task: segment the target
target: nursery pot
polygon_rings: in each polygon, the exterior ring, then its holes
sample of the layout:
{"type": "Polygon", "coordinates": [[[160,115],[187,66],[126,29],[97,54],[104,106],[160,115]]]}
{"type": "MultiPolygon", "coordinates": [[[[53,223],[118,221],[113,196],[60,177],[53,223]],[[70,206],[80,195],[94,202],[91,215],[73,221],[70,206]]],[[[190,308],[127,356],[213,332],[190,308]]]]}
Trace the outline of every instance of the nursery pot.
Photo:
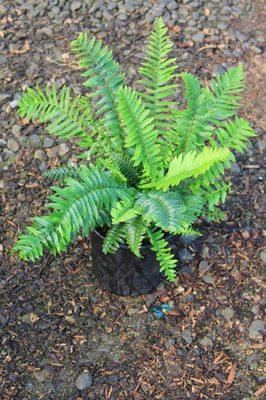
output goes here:
{"type": "Polygon", "coordinates": [[[91,243],[92,265],[95,275],[103,287],[113,293],[123,296],[133,296],[150,293],[156,289],[162,278],[159,264],[156,259],[155,254],[151,249],[149,244],[141,246],[141,251],[142,259],[135,256],[126,245],[120,245],[115,254],[104,254],[102,248],[104,237],[96,229],[91,236],[91,243]]]}

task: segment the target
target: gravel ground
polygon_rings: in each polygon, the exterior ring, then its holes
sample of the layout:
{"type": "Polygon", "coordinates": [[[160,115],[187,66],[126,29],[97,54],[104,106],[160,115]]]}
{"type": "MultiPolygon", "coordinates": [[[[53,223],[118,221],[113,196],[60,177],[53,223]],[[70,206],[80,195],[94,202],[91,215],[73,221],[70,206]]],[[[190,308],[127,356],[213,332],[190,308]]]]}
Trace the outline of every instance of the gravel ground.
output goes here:
{"type": "Polygon", "coordinates": [[[263,84],[265,80],[264,46],[265,14],[262,1],[232,0],[193,1],[153,0],[116,1],[11,0],[0,2],[0,63],[1,67],[0,116],[0,184],[2,207],[0,240],[0,288],[1,292],[0,309],[0,398],[15,399],[79,400],[84,399],[165,399],[251,400],[264,397],[266,380],[263,371],[263,338],[265,331],[262,320],[262,264],[266,262],[266,255],[263,244],[262,210],[264,187],[263,153],[265,149],[265,117],[263,84]],[[26,87],[54,80],[59,84],[70,83],[77,94],[82,90],[81,79],[69,51],[68,43],[82,30],[87,30],[108,43],[127,74],[130,83],[136,76],[136,69],[154,18],[163,16],[169,27],[180,69],[194,72],[205,82],[228,67],[243,61],[247,72],[247,88],[241,113],[250,119],[258,135],[244,158],[239,158],[232,171],[233,191],[226,205],[227,219],[220,224],[204,226],[207,237],[200,259],[183,270],[176,285],[163,285],[155,294],[138,298],[119,298],[102,291],[90,271],[89,242],[81,240],[66,254],[56,259],[48,255],[39,264],[25,264],[9,253],[18,233],[34,214],[40,213],[50,184],[42,178],[41,172],[73,156],[73,144],[61,142],[45,135],[44,129],[37,124],[28,124],[16,116],[18,101],[26,87]],[[160,321],[151,311],[151,305],[170,302],[174,309],[160,321]]]}

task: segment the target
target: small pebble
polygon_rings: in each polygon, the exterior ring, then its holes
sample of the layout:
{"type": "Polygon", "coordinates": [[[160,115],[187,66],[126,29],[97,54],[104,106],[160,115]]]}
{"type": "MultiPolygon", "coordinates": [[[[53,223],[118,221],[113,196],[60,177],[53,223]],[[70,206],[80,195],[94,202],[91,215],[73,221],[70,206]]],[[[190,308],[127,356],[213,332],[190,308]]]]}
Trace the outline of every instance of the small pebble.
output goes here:
{"type": "Polygon", "coordinates": [[[228,307],[223,310],[221,312],[224,318],[228,321],[229,321],[233,318],[234,314],[234,310],[229,307],[228,307]]]}
{"type": "Polygon", "coordinates": [[[261,320],[256,320],[252,322],[249,328],[249,336],[251,339],[255,339],[261,336],[262,336],[260,331],[264,330],[264,322],[261,320]]]}
{"type": "Polygon", "coordinates": [[[21,130],[21,126],[19,125],[13,125],[12,128],[12,134],[17,137],[20,136],[21,130]]]}
{"type": "Polygon", "coordinates": [[[91,374],[88,372],[82,372],[77,378],[75,383],[77,388],[82,391],[92,386],[93,382],[93,379],[92,374],[91,374]]]}
{"type": "Polygon", "coordinates": [[[242,238],[246,240],[250,238],[250,235],[248,231],[246,230],[242,231],[241,234],[242,238]]]}
{"type": "Polygon", "coordinates": [[[14,100],[10,102],[10,107],[13,109],[17,108],[19,103],[19,101],[18,100],[14,100]]]}
{"type": "Polygon", "coordinates": [[[80,8],[82,4],[81,5],[81,1],[75,1],[71,3],[71,11],[75,11],[79,9],[80,8]]]}
{"type": "Polygon", "coordinates": [[[14,152],[17,152],[18,151],[20,146],[19,147],[19,143],[13,138],[9,138],[11,139],[8,139],[7,145],[8,149],[9,149],[14,152]]]}
{"type": "Polygon", "coordinates": [[[209,336],[205,336],[205,337],[199,340],[200,345],[203,347],[211,347],[213,344],[212,340],[209,336]]]}
{"type": "Polygon", "coordinates": [[[199,275],[202,276],[207,272],[208,272],[211,267],[211,265],[207,262],[204,260],[202,260],[199,264],[199,275]]]}
{"type": "Polygon", "coordinates": [[[181,262],[188,262],[192,260],[193,258],[192,254],[186,249],[184,248],[180,250],[179,249],[178,255],[181,262]]]}
{"type": "Polygon", "coordinates": [[[178,6],[178,2],[174,0],[172,1],[167,5],[167,9],[171,11],[176,10],[178,6]]]}
{"type": "Polygon", "coordinates": [[[35,159],[43,161],[46,160],[46,154],[43,150],[39,149],[34,153],[34,157],[35,159]]]}
{"type": "Polygon", "coordinates": [[[55,139],[50,137],[46,137],[43,142],[43,147],[46,148],[51,148],[55,143],[55,139]]]}
{"type": "Polygon", "coordinates": [[[264,266],[265,264],[266,266],[266,250],[262,251],[260,254],[260,258],[264,266]]]}
{"type": "Polygon", "coordinates": [[[58,155],[61,156],[62,156],[68,153],[70,149],[67,144],[63,143],[62,143],[58,145],[58,155]]]}
{"type": "Polygon", "coordinates": [[[209,275],[204,275],[202,278],[203,281],[208,284],[213,285],[214,285],[215,282],[213,277],[209,275]]]}
{"type": "Polygon", "coordinates": [[[48,375],[44,373],[46,372],[40,371],[35,371],[33,374],[37,381],[40,382],[40,383],[45,381],[46,379],[46,375],[48,375]]]}
{"type": "Polygon", "coordinates": [[[191,333],[191,331],[189,330],[184,330],[182,333],[182,338],[189,344],[191,344],[193,340],[191,333]]]}
{"type": "Polygon", "coordinates": [[[3,148],[7,143],[4,139],[0,139],[0,148],[3,148]]]}
{"type": "Polygon", "coordinates": [[[127,311],[127,314],[130,316],[138,313],[139,311],[139,309],[135,308],[131,307],[133,308],[129,308],[127,311]]]}
{"type": "Polygon", "coordinates": [[[170,338],[166,341],[165,346],[167,349],[168,349],[172,347],[174,344],[175,346],[175,339],[171,338],[170,338]]]}

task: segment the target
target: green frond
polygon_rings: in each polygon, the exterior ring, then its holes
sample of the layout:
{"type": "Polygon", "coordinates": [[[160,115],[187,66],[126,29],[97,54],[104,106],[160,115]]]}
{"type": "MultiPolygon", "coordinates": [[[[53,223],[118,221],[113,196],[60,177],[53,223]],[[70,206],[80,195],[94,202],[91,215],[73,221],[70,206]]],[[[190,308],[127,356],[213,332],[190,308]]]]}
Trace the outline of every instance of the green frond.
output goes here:
{"type": "Polygon", "coordinates": [[[78,177],[78,173],[77,170],[78,166],[70,165],[72,164],[67,164],[67,165],[56,168],[54,168],[44,172],[43,175],[46,178],[53,180],[63,181],[67,178],[71,177],[72,178],[76,178],[78,177]]]}
{"type": "MultiPolygon", "coordinates": [[[[242,154],[249,142],[249,138],[256,136],[253,130],[249,124],[247,120],[237,117],[236,116],[234,120],[230,120],[221,124],[221,127],[217,130],[216,134],[217,140],[222,147],[227,147],[231,149],[239,151],[242,154]]],[[[215,145],[216,143],[214,139],[211,143],[215,145]]]]}
{"type": "Polygon", "coordinates": [[[231,186],[231,182],[227,183],[221,181],[217,181],[213,186],[207,185],[203,186],[203,191],[205,188],[205,192],[206,202],[210,211],[213,211],[217,205],[224,203],[226,199],[227,195],[230,190],[231,186]]]}
{"type": "Polygon", "coordinates": [[[160,149],[156,142],[158,134],[154,126],[154,120],[150,115],[149,111],[143,105],[136,92],[128,87],[120,89],[118,96],[118,110],[126,133],[125,140],[125,148],[134,148],[134,153],[132,157],[134,161],[135,166],[142,164],[145,172],[150,176],[156,175],[159,166],[161,162],[160,155],[160,149]]]}
{"type": "Polygon", "coordinates": [[[202,234],[196,229],[190,228],[191,227],[187,228],[182,228],[174,233],[177,235],[179,235],[183,237],[195,236],[196,237],[202,236],[202,234]]]}
{"type": "Polygon", "coordinates": [[[207,111],[207,116],[210,121],[215,124],[219,125],[220,121],[224,120],[230,117],[234,116],[239,107],[240,103],[241,96],[240,95],[243,90],[244,86],[244,74],[243,65],[239,64],[238,66],[230,69],[224,73],[219,75],[214,79],[210,83],[209,87],[205,88],[203,91],[202,101],[205,103],[207,111]]]}
{"type": "Polygon", "coordinates": [[[55,83],[52,87],[46,86],[44,91],[38,87],[35,89],[28,88],[22,97],[19,103],[19,113],[21,117],[25,117],[30,120],[34,120],[38,119],[41,123],[49,123],[46,127],[48,133],[67,139],[75,137],[79,137],[86,141],[87,145],[92,145],[92,138],[88,135],[89,123],[91,119],[89,104],[84,97],[71,98],[71,88],[64,86],[58,93],[55,83]]]}
{"type": "Polygon", "coordinates": [[[103,167],[109,171],[110,171],[113,176],[119,180],[120,180],[123,182],[127,182],[127,178],[125,177],[121,171],[118,166],[109,159],[105,158],[107,159],[101,159],[97,160],[96,165],[102,166],[103,167]]]}
{"type": "Polygon", "coordinates": [[[54,254],[64,251],[69,243],[81,232],[85,237],[98,225],[106,224],[106,219],[103,215],[103,212],[108,212],[119,199],[123,199],[128,196],[126,187],[112,178],[109,173],[98,170],[96,167],[92,166],[90,168],[82,167],[78,170],[79,180],[70,178],[66,180],[66,187],[62,188],[58,187],[52,187],[54,194],[49,197],[50,203],[46,206],[54,211],[46,217],[36,218],[32,227],[28,229],[29,234],[21,237],[15,247],[15,250],[19,252],[20,258],[27,260],[35,260],[41,257],[43,252],[43,248],[47,248],[54,254]]]}
{"type": "Polygon", "coordinates": [[[169,53],[172,52],[173,44],[167,34],[167,29],[162,18],[159,18],[155,23],[153,32],[151,34],[148,44],[144,61],[139,71],[143,78],[139,82],[144,86],[144,91],[141,95],[145,102],[146,107],[150,110],[150,114],[154,119],[155,130],[156,129],[160,131],[168,128],[171,118],[170,108],[174,104],[169,99],[173,94],[176,87],[172,82],[174,76],[174,72],[176,68],[175,64],[175,58],[168,58],[169,53]]]}
{"type": "Polygon", "coordinates": [[[124,230],[124,226],[123,224],[119,224],[111,227],[108,231],[105,237],[103,245],[103,251],[105,254],[110,253],[115,253],[119,247],[120,245],[124,243],[125,234],[124,230]]]}
{"type": "Polygon", "coordinates": [[[224,148],[219,148],[215,149],[207,147],[205,147],[203,151],[198,154],[195,152],[183,153],[173,159],[170,164],[168,171],[164,177],[154,183],[150,184],[150,186],[155,186],[157,190],[162,189],[165,191],[172,186],[176,186],[182,181],[189,178],[195,178],[205,173],[214,164],[219,161],[224,161],[229,158],[231,153],[228,149],[224,148]]]}
{"type": "Polygon", "coordinates": [[[197,219],[201,214],[202,212],[205,201],[204,197],[201,192],[197,194],[191,193],[193,194],[183,194],[182,198],[186,207],[186,211],[185,215],[184,222],[182,225],[183,230],[187,230],[192,229],[191,226],[197,219]]]}
{"type": "Polygon", "coordinates": [[[168,243],[164,238],[164,232],[160,230],[154,232],[151,230],[149,228],[147,232],[151,243],[152,250],[156,253],[156,258],[160,265],[160,270],[166,277],[170,282],[174,282],[176,278],[176,271],[175,271],[177,263],[172,253],[168,243]]]}
{"type": "Polygon", "coordinates": [[[182,73],[178,75],[183,79],[185,88],[184,95],[189,107],[193,110],[196,111],[198,106],[198,103],[202,90],[200,82],[197,77],[192,74],[187,72],[182,73]]]}
{"type": "Polygon", "coordinates": [[[123,149],[123,132],[121,128],[116,106],[117,93],[120,87],[124,86],[124,77],[121,73],[118,63],[113,58],[112,52],[103,46],[102,42],[95,39],[95,37],[89,40],[86,33],[82,33],[71,43],[73,51],[77,54],[79,60],[79,64],[82,69],[86,69],[86,72],[82,75],[88,78],[84,85],[91,90],[90,96],[98,99],[95,107],[97,110],[97,115],[104,116],[105,125],[112,140],[110,144],[115,151],[123,149]]]}
{"type": "Polygon", "coordinates": [[[113,224],[117,224],[119,223],[128,221],[134,218],[141,213],[142,209],[143,208],[135,206],[135,195],[134,197],[130,197],[116,203],[114,207],[113,207],[111,211],[112,221],[113,224]]]}
{"type": "Polygon", "coordinates": [[[203,147],[208,140],[215,140],[211,137],[216,134],[215,127],[219,127],[224,120],[235,115],[240,103],[240,94],[243,89],[244,79],[243,67],[240,63],[238,67],[232,68],[211,81],[209,87],[202,89],[197,78],[189,73],[184,73],[180,74],[185,86],[185,95],[188,105],[187,109],[181,110],[177,110],[173,112],[174,120],[174,124],[172,140],[177,146],[175,153],[177,155],[184,151],[186,152],[195,150],[197,148],[203,147]]]}
{"type": "Polygon", "coordinates": [[[138,175],[141,173],[140,169],[135,167],[132,159],[130,156],[117,153],[110,153],[110,158],[113,163],[113,164],[117,165],[122,174],[125,176],[128,183],[129,184],[134,186],[137,183],[138,179],[138,175]]]}
{"type": "Polygon", "coordinates": [[[140,218],[136,218],[134,219],[130,219],[132,220],[126,222],[124,229],[126,242],[130,249],[137,257],[141,257],[140,250],[141,245],[144,239],[145,235],[147,231],[147,226],[142,222],[140,218]]]}
{"type": "Polygon", "coordinates": [[[149,223],[152,223],[166,232],[170,232],[175,234],[179,234],[190,228],[202,211],[204,200],[200,195],[194,194],[184,195],[178,191],[163,192],[161,191],[143,191],[137,195],[137,200],[135,206],[142,207],[142,218],[149,223]]]}
{"type": "Polygon", "coordinates": [[[143,217],[146,221],[152,222],[157,226],[162,229],[166,231],[173,232],[181,228],[185,218],[186,208],[179,193],[177,192],[167,192],[167,193],[159,191],[144,191],[137,194],[136,206],[142,207],[143,211],[143,217]]]}
{"type": "Polygon", "coordinates": [[[226,213],[218,208],[216,207],[215,207],[211,210],[206,210],[206,216],[210,222],[211,221],[218,222],[224,220],[226,213]]]}
{"type": "Polygon", "coordinates": [[[187,108],[183,110],[173,110],[173,116],[174,120],[173,125],[173,130],[172,139],[176,145],[175,154],[178,155],[183,152],[187,152],[192,151],[203,146],[206,141],[210,138],[213,128],[208,125],[208,121],[206,121],[206,108],[201,99],[202,95],[202,89],[199,80],[192,74],[185,72],[179,75],[183,80],[185,89],[184,94],[187,101],[187,108]]]}
{"type": "MultiPolygon", "coordinates": [[[[210,209],[212,209],[220,203],[224,203],[227,195],[230,188],[230,184],[222,182],[221,179],[225,172],[225,169],[230,167],[235,160],[234,154],[230,152],[230,156],[225,160],[221,160],[213,165],[202,175],[194,182],[190,186],[191,190],[194,192],[204,191],[206,195],[210,209]]],[[[227,147],[229,149],[243,152],[249,142],[249,138],[255,136],[254,132],[247,121],[241,118],[237,117],[233,120],[221,123],[221,127],[216,130],[216,138],[210,141],[214,148],[219,148],[219,146],[227,147]]]]}

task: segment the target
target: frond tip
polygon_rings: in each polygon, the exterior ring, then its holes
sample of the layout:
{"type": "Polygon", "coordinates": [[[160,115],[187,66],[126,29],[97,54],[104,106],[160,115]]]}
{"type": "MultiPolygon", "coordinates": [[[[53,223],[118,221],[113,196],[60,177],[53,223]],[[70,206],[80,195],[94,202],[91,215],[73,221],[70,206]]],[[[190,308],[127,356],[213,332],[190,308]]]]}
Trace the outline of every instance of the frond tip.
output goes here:
{"type": "Polygon", "coordinates": [[[152,249],[155,253],[158,261],[160,265],[160,271],[164,273],[166,277],[170,282],[174,282],[176,278],[176,270],[175,272],[177,262],[176,261],[173,254],[171,252],[168,242],[164,239],[164,235],[163,231],[159,230],[155,232],[149,229],[148,234],[152,247],[152,249]]]}
{"type": "Polygon", "coordinates": [[[106,128],[112,140],[113,151],[121,150],[123,142],[123,132],[120,125],[120,122],[116,107],[117,92],[124,83],[124,77],[120,70],[119,64],[113,59],[112,52],[105,47],[101,41],[97,41],[95,37],[89,40],[86,33],[81,33],[71,44],[73,50],[77,55],[80,67],[86,70],[82,75],[88,78],[84,85],[88,88],[92,90],[91,96],[97,99],[95,107],[97,108],[97,115],[103,116],[106,128]]]}
{"type": "Polygon", "coordinates": [[[124,227],[122,224],[118,224],[111,227],[108,231],[105,237],[103,245],[103,251],[105,254],[110,253],[115,253],[121,244],[123,244],[125,235],[124,231],[124,227]]]}
{"type": "Polygon", "coordinates": [[[143,85],[144,91],[141,95],[147,108],[150,110],[150,114],[154,119],[155,128],[159,130],[168,128],[171,121],[171,113],[169,112],[174,103],[170,98],[174,93],[176,86],[173,82],[174,76],[174,72],[176,68],[175,62],[175,58],[168,58],[169,53],[172,51],[173,45],[167,33],[167,29],[162,18],[159,18],[155,23],[153,32],[151,34],[148,44],[144,62],[139,70],[140,74],[144,77],[139,82],[143,85]]]}
{"type": "Polygon", "coordinates": [[[170,186],[176,186],[182,181],[189,178],[196,178],[200,175],[202,175],[207,171],[216,163],[220,161],[224,161],[230,157],[230,151],[226,148],[219,148],[215,149],[207,147],[205,147],[203,151],[198,154],[195,152],[182,153],[171,161],[168,171],[165,176],[156,183],[154,185],[158,190],[162,188],[165,192],[170,186]]]}
{"type": "Polygon", "coordinates": [[[90,127],[91,115],[90,105],[85,97],[80,97],[72,98],[71,89],[65,86],[59,91],[55,84],[51,87],[46,84],[45,91],[38,87],[34,89],[29,88],[23,96],[19,104],[19,112],[20,116],[25,117],[30,120],[34,120],[38,119],[41,123],[47,123],[46,128],[48,133],[67,139],[77,137],[87,141],[87,143],[92,144],[92,139],[88,135],[88,131],[90,127]]]}
{"type": "Polygon", "coordinates": [[[46,178],[53,180],[63,181],[67,178],[77,178],[78,176],[77,168],[79,167],[69,164],[68,164],[61,167],[51,169],[44,172],[43,171],[43,176],[46,178]]]}

